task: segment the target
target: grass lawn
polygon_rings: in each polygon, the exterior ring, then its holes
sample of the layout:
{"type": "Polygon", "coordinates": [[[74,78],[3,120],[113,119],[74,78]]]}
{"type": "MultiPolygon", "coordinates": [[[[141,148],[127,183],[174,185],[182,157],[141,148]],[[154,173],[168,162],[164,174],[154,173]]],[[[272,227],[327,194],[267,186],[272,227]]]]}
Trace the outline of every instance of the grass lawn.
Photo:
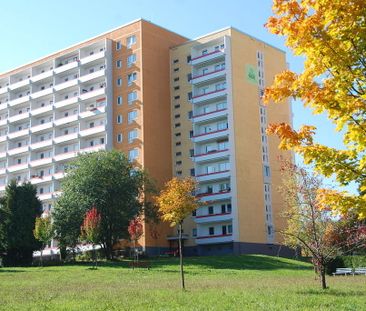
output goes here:
{"type": "Polygon", "coordinates": [[[0,310],[126,310],[267,310],[366,310],[366,276],[328,277],[328,284],[330,288],[325,291],[321,290],[319,282],[314,280],[314,274],[309,265],[304,263],[275,257],[250,255],[250,256],[232,256],[189,258],[185,259],[187,292],[180,291],[178,259],[172,258],[151,260],[152,270],[141,268],[134,270],[128,268],[126,263],[105,263],[96,270],[89,269],[87,265],[80,265],[38,268],[0,268],[0,310]]]}

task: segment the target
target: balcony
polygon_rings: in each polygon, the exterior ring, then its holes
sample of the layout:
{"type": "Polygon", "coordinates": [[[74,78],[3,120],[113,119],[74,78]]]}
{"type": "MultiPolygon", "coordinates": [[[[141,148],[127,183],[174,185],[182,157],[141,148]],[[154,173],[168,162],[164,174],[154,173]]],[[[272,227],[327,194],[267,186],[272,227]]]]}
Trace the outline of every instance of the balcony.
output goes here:
{"type": "Polygon", "coordinates": [[[3,94],[7,93],[9,89],[7,85],[6,87],[4,87],[0,88],[0,95],[3,94]]]}
{"type": "Polygon", "coordinates": [[[52,139],[50,139],[48,140],[42,141],[34,143],[32,143],[30,147],[31,147],[31,150],[36,150],[47,147],[52,145],[52,139]]]}
{"type": "Polygon", "coordinates": [[[100,125],[102,126],[98,126],[91,128],[85,129],[80,131],[80,136],[83,137],[89,136],[94,134],[101,133],[105,132],[106,128],[105,125],[100,125]]]}
{"type": "Polygon", "coordinates": [[[204,182],[217,180],[226,179],[230,178],[230,170],[224,170],[226,171],[222,171],[205,174],[198,175],[196,176],[196,180],[199,182],[204,182]]]}
{"type": "Polygon", "coordinates": [[[48,158],[39,159],[31,161],[30,163],[30,167],[33,167],[31,168],[47,165],[52,163],[52,157],[48,157],[48,158]]]}
{"type": "Polygon", "coordinates": [[[54,138],[54,141],[56,144],[69,141],[78,139],[78,133],[71,133],[73,134],[62,135],[54,138]]]}
{"type": "Polygon", "coordinates": [[[54,89],[56,90],[54,91],[59,91],[64,89],[78,85],[78,79],[74,79],[72,80],[55,85],[54,89]]]}
{"type": "Polygon", "coordinates": [[[227,200],[231,198],[231,193],[228,189],[224,191],[213,193],[203,193],[197,194],[197,197],[203,202],[209,202],[218,201],[227,200]]]}
{"type": "Polygon", "coordinates": [[[65,172],[58,172],[54,174],[53,177],[55,180],[59,180],[65,177],[65,172]]]}
{"type": "Polygon", "coordinates": [[[105,113],[105,106],[103,106],[96,108],[96,107],[89,110],[90,111],[81,112],[80,114],[80,118],[84,119],[87,118],[105,113]]]}
{"type": "Polygon", "coordinates": [[[105,75],[105,69],[103,69],[80,77],[80,82],[84,83],[103,76],[105,75]]]}
{"type": "Polygon", "coordinates": [[[8,172],[15,172],[25,170],[29,169],[28,168],[28,163],[22,163],[24,164],[19,164],[13,165],[8,167],[8,172]]]}
{"type": "Polygon", "coordinates": [[[6,168],[0,168],[0,175],[5,175],[6,173],[6,168]]]}
{"type": "Polygon", "coordinates": [[[54,69],[55,74],[58,74],[74,68],[77,68],[79,65],[79,61],[74,61],[68,64],[62,65],[61,66],[59,65],[58,67],[54,69]]]}
{"type": "Polygon", "coordinates": [[[17,114],[8,118],[10,124],[11,123],[26,119],[30,117],[30,113],[28,112],[24,112],[26,113],[17,114]]]}
{"type": "Polygon", "coordinates": [[[211,71],[211,72],[200,75],[199,75],[192,77],[191,82],[194,85],[199,84],[217,79],[220,79],[226,76],[226,71],[225,69],[221,69],[219,70],[211,71]]]}
{"type": "Polygon", "coordinates": [[[11,139],[12,139],[24,136],[29,135],[29,129],[26,129],[22,130],[14,132],[8,134],[8,138],[11,139]]]}
{"type": "Polygon", "coordinates": [[[8,104],[7,103],[4,103],[0,104],[0,111],[8,108],[8,104]]]}
{"type": "Polygon", "coordinates": [[[103,95],[105,95],[105,89],[104,87],[93,91],[90,91],[86,93],[80,95],[80,100],[84,100],[91,99],[91,98],[103,95]]]}
{"type": "Polygon", "coordinates": [[[24,147],[13,148],[13,149],[8,150],[8,155],[11,156],[18,154],[20,154],[28,152],[29,150],[28,146],[24,146],[24,147]]]}
{"type": "Polygon", "coordinates": [[[31,176],[30,182],[33,184],[39,184],[47,182],[52,181],[52,175],[49,175],[45,176],[31,176]]]}
{"type": "Polygon", "coordinates": [[[55,155],[54,159],[56,160],[54,161],[61,161],[71,159],[75,157],[77,157],[78,153],[78,151],[73,151],[71,152],[64,153],[56,155],[55,155]]]}
{"type": "Polygon", "coordinates": [[[3,142],[7,140],[7,135],[2,135],[4,136],[0,136],[0,142],[3,142]]]}
{"type": "Polygon", "coordinates": [[[51,129],[53,126],[53,122],[48,122],[46,123],[34,126],[31,127],[31,133],[34,133],[39,132],[45,130],[51,129]]]}
{"type": "Polygon", "coordinates": [[[225,89],[222,89],[213,91],[207,93],[194,96],[191,100],[193,104],[195,104],[209,101],[215,99],[222,98],[220,97],[225,97],[227,94],[227,90],[225,89]]]}
{"type": "Polygon", "coordinates": [[[39,200],[44,201],[44,200],[48,200],[52,199],[53,195],[52,196],[52,192],[50,192],[48,193],[38,194],[38,196],[39,200]]]}
{"type": "Polygon", "coordinates": [[[32,99],[40,98],[40,97],[48,95],[53,93],[53,87],[49,87],[49,88],[39,91],[38,91],[34,93],[32,93],[32,99]]]}
{"type": "Polygon", "coordinates": [[[223,58],[225,57],[225,53],[223,51],[219,50],[215,51],[213,51],[213,52],[198,56],[191,59],[191,65],[194,66],[205,62],[209,62],[215,60],[219,58],[223,58]]]}
{"type": "Polygon", "coordinates": [[[0,159],[2,159],[6,158],[7,154],[7,152],[6,151],[2,151],[1,153],[0,151],[0,159]]]}
{"type": "Polygon", "coordinates": [[[192,122],[197,124],[211,120],[219,119],[225,117],[227,117],[228,113],[228,109],[226,108],[222,109],[209,112],[203,114],[199,114],[194,116],[193,115],[192,122]]]}
{"type": "Polygon", "coordinates": [[[30,84],[30,80],[28,77],[27,79],[14,83],[13,83],[8,86],[11,91],[12,89],[12,91],[18,88],[26,86],[30,84]]]}
{"type": "Polygon", "coordinates": [[[30,100],[30,96],[28,95],[26,95],[21,97],[10,101],[9,104],[11,107],[16,106],[16,105],[24,103],[30,100]]]}
{"type": "Polygon", "coordinates": [[[194,162],[199,163],[204,162],[208,162],[214,160],[218,160],[228,158],[230,153],[229,150],[230,149],[224,149],[222,150],[216,150],[206,153],[202,154],[198,154],[196,155],[192,158],[194,162]]]}
{"type": "Polygon", "coordinates": [[[53,70],[48,70],[50,71],[47,71],[43,73],[41,73],[32,77],[31,76],[31,80],[34,84],[34,82],[37,82],[50,77],[53,75],[53,70]]]}
{"type": "Polygon", "coordinates": [[[70,116],[61,118],[54,121],[54,125],[57,126],[63,125],[68,123],[75,122],[78,120],[78,114],[77,114],[70,116]]]}
{"type": "Polygon", "coordinates": [[[196,239],[196,244],[200,245],[205,244],[211,244],[224,243],[228,243],[233,242],[233,238],[232,234],[228,234],[224,235],[219,235],[201,236],[197,236],[196,239]]]}
{"type": "Polygon", "coordinates": [[[83,148],[80,150],[81,153],[94,152],[101,150],[105,150],[105,144],[101,144],[93,146],[89,147],[83,148]]]}
{"type": "Polygon", "coordinates": [[[231,221],[232,219],[232,214],[230,213],[222,213],[218,214],[212,214],[197,216],[194,219],[195,223],[200,224],[207,223],[224,222],[231,221]]]}
{"type": "Polygon", "coordinates": [[[229,130],[227,129],[221,129],[223,130],[218,130],[206,133],[196,135],[192,137],[192,141],[195,143],[211,140],[216,140],[220,138],[226,138],[229,134],[229,130]]]}
{"type": "Polygon", "coordinates": [[[6,185],[1,185],[0,188],[0,192],[1,192],[5,191],[6,185]]]}
{"type": "Polygon", "coordinates": [[[40,115],[44,113],[52,111],[53,108],[52,105],[49,105],[47,106],[35,109],[31,111],[31,115],[34,116],[40,115]]]}
{"type": "Polygon", "coordinates": [[[54,104],[55,108],[59,108],[64,107],[75,104],[79,101],[79,98],[76,96],[74,96],[74,97],[59,101],[54,104]]]}
{"type": "Polygon", "coordinates": [[[81,65],[83,65],[99,59],[104,58],[106,53],[105,51],[101,51],[101,52],[96,53],[92,55],[82,58],[80,60],[81,65]]]}

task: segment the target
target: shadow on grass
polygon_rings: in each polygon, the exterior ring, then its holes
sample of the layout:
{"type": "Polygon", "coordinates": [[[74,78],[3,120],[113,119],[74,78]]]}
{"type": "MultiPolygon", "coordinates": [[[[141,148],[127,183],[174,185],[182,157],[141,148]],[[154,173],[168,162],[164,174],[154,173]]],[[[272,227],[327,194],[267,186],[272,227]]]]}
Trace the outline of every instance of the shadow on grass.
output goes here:
{"type": "Polygon", "coordinates": [[[351,297],[360,296],[360,297],[364,295],[364,291],[351,291],[353,290],[347,291],[337,290],[333,289],[329,289],[323,290],[319,288],[317,291],[317,289],[313,289],[297,291],[296,293],[302,295],[306,295],[306,296],[310,295],[323,296],[328,296],[347,297],[351,297]]]}
{"type": "Polygon", "coordinates": [[[10,269],[5,269],[7,268],[3,269],[5,268],[0,268],[0,273],[18,273],[25,272],[24,270],[10,269]]]}

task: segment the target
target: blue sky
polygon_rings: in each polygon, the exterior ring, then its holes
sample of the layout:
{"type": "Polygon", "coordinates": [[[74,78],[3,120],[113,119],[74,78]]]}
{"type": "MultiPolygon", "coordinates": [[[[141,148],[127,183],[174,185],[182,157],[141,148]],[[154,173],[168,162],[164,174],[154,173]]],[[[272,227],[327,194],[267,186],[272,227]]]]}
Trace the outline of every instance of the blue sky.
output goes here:
{"type": "MultiPolygon", "coordinates": [[[[0,72],[3,72],[99,34],[141,17],[190,38],[194,38],[227,26],[233,26],[286,51],[290,68],[296,71],[300,71],[302,67],[302,59],[294,56],[286,48],[282,38],[270,34],[263,26],[271,13],[271,0],[227,0],[223,1],[213,0],[118,0],[81,0],[73,1],[67,0],[59,1],[31,0],[2,1],[0,15],[0,37],[2,41],[0,52],[0,72]]],[[[335,132],[334,128],[324,116],[313,116],[309,110],[302,108],[301,103],[294,103],[293,107],[294,117],[294,126],[297,127],[302,124],[312,124],[318,127],[317,141],[336,147],[341,145],[341,137],[335,132]]]]}

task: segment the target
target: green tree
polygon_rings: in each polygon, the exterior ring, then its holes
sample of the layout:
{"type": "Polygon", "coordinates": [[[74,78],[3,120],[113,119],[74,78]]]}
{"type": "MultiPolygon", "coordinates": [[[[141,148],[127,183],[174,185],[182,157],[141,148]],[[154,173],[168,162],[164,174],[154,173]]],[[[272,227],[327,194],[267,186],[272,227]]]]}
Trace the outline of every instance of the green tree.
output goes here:
{"type": "Polygon", "coordinates": [[[35,223],[35,227],[33,233],[35,238],[42,243],[41,249],[40,252],[40,263],[43,267],[43,250],[51,241],[54,235],[54,233],[51,216],[49,215],[44,215],[46,216],[37,217],[35,223]]]}
{"type": "Polygon", "coordinates": [[[4,242],[6,255],[4,259],[5,265],[28,265],[32,263],[33,252],[39,248],[40,244],[35,238],[33,234],[33,230],[35,226],[36,217],[40,216],[42,212],[42,205],[37,196],[36,187],[29,183],[24,183],[21,185],[17,185],[16,181],[11,181],[9,185],[6,187],[5,194],[0,201],[1,216],[7,215],[1,219],[0,228],[0,234],[4,242]]]}
{"type": "Polygon", "coordinates": [[[143,171],[134,167],[123,153],[113,150],[84,154],[78,157],[66,170],[67,174],[61,185],[62,194],[57,201],[53,214],[56,233],[62,247],[68,246],[73,247],[77,244],[80,233],[80,228],[86,213],[93,205],[101,214],[100,242],[108,259],[112,258],[112,247],[119,239],[128,238],[128,229],[129,221],[143,211],[145,194],[150,188],[148,179],[143,171]]]}

